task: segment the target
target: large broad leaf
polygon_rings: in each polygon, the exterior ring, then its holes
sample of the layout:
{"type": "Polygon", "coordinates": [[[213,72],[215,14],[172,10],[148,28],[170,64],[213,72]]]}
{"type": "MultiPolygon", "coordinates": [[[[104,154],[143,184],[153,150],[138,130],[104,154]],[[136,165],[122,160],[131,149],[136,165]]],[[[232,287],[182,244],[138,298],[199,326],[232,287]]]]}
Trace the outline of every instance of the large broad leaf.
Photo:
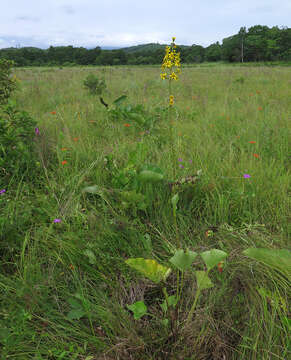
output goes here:
{"type": "Polygon", "coordinates": [[[125,101],[127,97],[126,95],[123,95],[119,97],[113,101],[113,103],[115,106],[119,106],[125,101]]]}
{"type": "Polygon", "coordinates": [[[197,271],[195,272],[197,280],[197,285],[198,289],[203,290],[203,289],[207,289],[213,287],[213,283],[212,283],[210,278],[208,277],[207,272],[203,271],[197,271]]]}
{"type": "Polygon", "coordinates": [[[219,264],[219,262],[223,261],[228,255],[227,253],[221,250],[217,249],[213,249],[209,251],[206,251],[200,254],[204,261],[207,266],[207,269],[210,270],[219,264]]]}
{"type": "Polygon", "coordinates": [[[158,283],[163,280],[167,278],[171,271],[171,269],[161,265],[154,260],[141,258],[131,258],[125,261],[125,262],[130,266],[141,273],[149,279],[156,283],[158,283]]]}
{"type": "Polygon", "coordinates": [[[139,319],[147,313],[147,307],[144,303],[143,301],[137,301],[131,305],[127,305],[127,308],[132,311],[134,315],[134,319],[139,319]]]}
{"type": "Polygon", "coordinates": [[[163,174],[154,171],[148,170],[144,170],[140,172],[139,177],[140,180],[146,182],[155,182],[163,180],[164,176],[163,174]]]}
{"type": "Polygon", "coordinates": [[[289,277],[291,277],[291,252],[286,249],[277,249],[257,248],[249,248],[242,252],[245,255],[251,258],[261,262],[267,265],[280,271],[289,277]]]}
{"type": "Polygon", "coordinates": [[[191,265],[198,254],[196,252],[190,251],[187,250],[185,253],[183,249],[180,249],[176,251],[174,255],[169,261],[174,265],[180,270],[183,271],[187,270],[191,265]]]}

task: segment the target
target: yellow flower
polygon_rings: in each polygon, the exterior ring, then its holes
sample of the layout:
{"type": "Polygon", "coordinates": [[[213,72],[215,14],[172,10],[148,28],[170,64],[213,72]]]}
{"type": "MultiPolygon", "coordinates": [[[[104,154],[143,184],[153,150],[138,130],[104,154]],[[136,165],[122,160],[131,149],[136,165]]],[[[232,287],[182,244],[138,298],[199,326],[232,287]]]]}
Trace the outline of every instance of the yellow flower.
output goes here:
{"type": "Polygon", "coordinates": [[[174,103],[174,96],[172,95],[170,95],[169,102],[169,103],[171,107],[174,103]]]}
{"type": "Polygon", "coordinates": [[[173,38],[172,36],[172,40],[174,43],[176,38],[174,36],[173,38]]]}
{"type": "Polygon", "coordinates": [[[177,76],[173,71],[170,76],[171,79],[176,80],[179,78],[177,76]]]}
{"type": "Polygon", "coordinates": [[[165,73],[161,73],[160,75],[162,80],[166,79],[167,78],[167,74],[165,73]]]}

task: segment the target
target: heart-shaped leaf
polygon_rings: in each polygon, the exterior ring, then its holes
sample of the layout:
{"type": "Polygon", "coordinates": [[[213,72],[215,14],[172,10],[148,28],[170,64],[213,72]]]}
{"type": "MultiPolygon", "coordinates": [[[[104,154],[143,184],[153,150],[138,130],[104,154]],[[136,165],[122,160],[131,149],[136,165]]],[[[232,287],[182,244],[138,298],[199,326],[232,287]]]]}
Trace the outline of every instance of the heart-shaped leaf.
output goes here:
{"type": "Polygon", "coordinates": [[[256,248],[249,248],[242,252],[245,255],[251,258],[261,262],[269,266],[278,270],[283,273],[289,277],[291,276],[291,252],[286,249],[278,249],[256,248]]]}
{"type": "Polygon", "coordinates": [[[210,270],[216,266],[217,266],[219,262],[223,261],[228,255],[227,253],[221,250],[217,249],[213,249],[209,251],[206,251],[200,254],[204,261],[207,266],[207,269],[210,270]]]}
{"type": "Polygon", "coordinates": [[[125,261],[129,266],[140,272],[149,279],[156,283],[158,283],[161,281],[166,279],[170,273],[171,269],[161,265],[156,261],[155,260],[140,258],[131,258],[125,261]]]}
{"type": "Polygon", "coordinates": [[[180,249],[176,251],[174,255],[169,261],[179,269],[179,270],[184,271],[188,269],[191,265],[198,254],[195,252],[187,250],[185,253],[183,249],[180,249]]]}
{"type": "Polygon", "coordinates": [[[127,305],[127,308],[132,311],[134,315],[134,319],[139,319],[147,313],[147,307],[144,303],[143,301],[137,301],[131,305],[127,305]]]}
{"type": "Polygon", "coordinates": [[[213,287],[213,284],[211,280],[208,276],[206,271],[196,271],[195,274],[196,274],[197,282],[197,286],[200,290],[207,289],[213,287]]]}

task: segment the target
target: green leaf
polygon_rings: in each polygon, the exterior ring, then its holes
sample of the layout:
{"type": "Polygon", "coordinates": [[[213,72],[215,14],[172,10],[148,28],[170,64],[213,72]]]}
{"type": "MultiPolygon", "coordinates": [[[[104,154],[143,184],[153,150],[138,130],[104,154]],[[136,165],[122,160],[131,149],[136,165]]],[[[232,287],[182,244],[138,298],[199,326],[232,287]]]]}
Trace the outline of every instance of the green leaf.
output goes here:
{"type": "Polygon", "coordinates": [[[134,315],[134,319],[137,320],[139,319],[147,313],[147,307],[144,303],[143,301],[137,301],[131,305],[127,305],[127,308],[132,311],[134,315]]]}
{"type": "Polygon", "coordinates": [[[163,280],[166,280],[171,271],[171,269],[161,265],[154,260],[141,258],[131,258],[125,261],[128,265],[141,273],[149,279],[156,283],[158,283],[163,280]]]}
{"type": "Polygon", "coordinates": [[[176,194],[171,198],[171,202],[173,207],[174,214],[176,214],[177,206],[178,200],[179,202],[179,197],[178,193],[176,194]]]}
{"type": "Polygon", "coordinates": [[[123,104],[121,103],[125,101],[127,97],[126,95],[123,95],[119,97],[113,101],[113,104],[117,106],[121,106],[119,105],[123,104]]]}
{"type": "Polygon", "coordinates": [[[206,271],[196,271],[197,285],[200,290],[207,289],[213,287],[213,283],[212,283],[210,278],[208,276],[206,271]]]}
{"type": "Polygon", "coordinates": [[[83,317],[86,313],[83,309],[79,308],[80,309],[72,309],[67,315],[68,318],[72,320],[76,319],[77,320],[78,320],[83,317]]]}
{"type": "MultiPolygon", "coordinates": [[[[173,306],[175,308],[176,305],[178,301],[178,298],[174,295],[172,295],[168,297],[168,300],[169,306],[173,306]]],[[[164,312],[168,312],[167,311],[168,308],[166,298],[161,305],[160,303],[160,305],[161,307],[164,312]]]]}
{"type": "Polygon", "coordinates": [[[179,269],[179,270],[184,271],[188,269],[191,265],[198,254],[195,252],[187,250],[185,253],[183,249],[180,249],[176,251],[174,255],[169,261],[179,269]]]}
{"type": "Polygon", "coordinates": [[[89,259],[89,263],[92,264],[96,264],[97,262],[95,254],[89,249],[85,249],[83,252],[84,256],[85,254],[89,259]]]}
{"type": "Polygon", "coordinates": [[[200,254],[204,261],[207,266],[208,270],[210,270],[216,266],[217,266],[219,262],[223,261],[228,255],[227,253],[221,250],[217,249],[213,249],[209,251],[206,251],[200,254]]]}
{"type": "Polygon", "coordinates": [[[90,186],[83,189],[82,192],[85,192],[94,194],[98,194],[102,193],[102,191],[98,185],[92,185],[94,186],[90,186]]]}
{"type": "Polygon", "coordinates": [[[245,255],[251,258],[263,263],[268,266],[269,266],[278,270],[289,277],[291,276],[291,252],[286,249],[278,249],[256,248],[249,248],[242,252],[245,255]]]}
{"type": "Polygon", "coordinates": [[[163,174],[149,170],[144,170],[140,172],[139,177],[140,180],[146,182],[155,182],[163,180],[164,176],[163,174]]]}

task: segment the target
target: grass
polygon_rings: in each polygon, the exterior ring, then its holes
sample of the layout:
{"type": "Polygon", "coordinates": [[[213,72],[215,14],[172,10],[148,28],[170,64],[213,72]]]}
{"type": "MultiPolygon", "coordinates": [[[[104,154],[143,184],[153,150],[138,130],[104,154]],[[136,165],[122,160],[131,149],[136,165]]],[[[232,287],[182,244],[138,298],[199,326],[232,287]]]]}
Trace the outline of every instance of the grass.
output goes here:
{"type": "MultiPolygon", "coordinates": [[[[252,360],[287,359],[291,353],[290,328],[290,282],[278,272],[244,257],[240,252],[249,247],[290,248],[290,154],[288,150],[290,135],[291,103],[290,70],[286,67],[240,67],[220,64],[216,66],[186,67],[175,85],[174,152],[177,160],[172,163],[167,118],[163,111],[168,102],[167,85],[159,79],[158,67],[58,68],[32,68],[14,69],[21,82],[20,89],[15,96],[19,107],[29,112],[38,122],[40,133],[36,143],[39,161],[34,179],[27,182],[25,174],[15,173],[8,183],[0,183],[8,191],[0,196],[1,217],[0,329],[1,359],[78,359],[83,360],[108,359],[248,359],[252,360]],[[126,305],[143,299],[152,313],[160,319],[162,311],[159,305],[163,300],[162,290],[133,271],[123,262],[130,257],[152,258],[166,265],[176,243],[175,225],[172,217],[169,187],[162,184],[145,186],[144,193],[152,201],[145,211],[138,209],[138,203],[128,205],[113,188],[113,169],[103,160],[111,156],[116,166],[115,171],[128,173],[128,165],[134,163],[137,169],[146,164],[154,164],[160,167],[169,181],[176,181],[202,170],[200,180],[193,185],[177,186],[175,192],[179,191],[177,218],[178,235],[183,246],[198,252],[214,248],[226,251],[229,255],[222,273],[215,271],[210,275],[216,287],[203,292],[191,324],[176,336],[149,315],[135,321],[126,305]],[[98,99],[90,96],[81,86],[89,72],[105,76],[108,90],[103,97],[109,104],[122,94],[127,94],[129,105],[143,104],[158,122],[147,132],[132,121],[112,120],[98,99]],[[99,195],[81,192],[84,187],[99,185],[99,195]],[[205,232],[211,228],[214,232],[212,237],[206,237],[205,232]]],[[[178,317],[181,322],[185,320],[195,296],[195,280],[192,273],[185,277],[178,317]]],[[[167,292],[172,295],[177,283],[173,275],[167,280],[167,292]]]]}

